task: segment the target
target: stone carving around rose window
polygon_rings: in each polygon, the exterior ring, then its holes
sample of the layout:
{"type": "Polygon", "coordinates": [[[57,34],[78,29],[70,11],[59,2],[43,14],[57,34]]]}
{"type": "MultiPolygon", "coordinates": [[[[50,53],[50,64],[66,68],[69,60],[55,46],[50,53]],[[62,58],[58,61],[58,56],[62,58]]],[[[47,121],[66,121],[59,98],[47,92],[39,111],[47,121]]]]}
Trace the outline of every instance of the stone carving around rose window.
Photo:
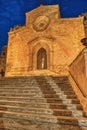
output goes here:
{"type": "Polygon", "coordinates": [[[48,26],[50,22],[50,21],[49,17],[45,16],[39,16],[34,20],[33,27],[36,31],[44,31],[48,26]]]}

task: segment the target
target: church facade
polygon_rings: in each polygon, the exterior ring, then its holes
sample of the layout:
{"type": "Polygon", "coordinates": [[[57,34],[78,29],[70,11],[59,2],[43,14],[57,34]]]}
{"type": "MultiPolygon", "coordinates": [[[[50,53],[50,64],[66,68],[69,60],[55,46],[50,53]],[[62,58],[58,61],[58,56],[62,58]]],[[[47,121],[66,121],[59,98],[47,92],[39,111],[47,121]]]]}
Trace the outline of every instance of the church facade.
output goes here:
{"type": "Polygon", "coordinates": [[[41,5],[41,6],[35,9],[30,12],[26,13],[26,24],[23,26],[16,27],[15,29],[11,29],[9,33],[8,46],[7,52],[6,71],[5,75],[6,77],[13,76],[19,76],[24,75],[22,76],[28,75],[30,71],[41,70],[50,70],[56,72],[61,75],[64,74],[68,73],[68,67],[82,50],[84,48],[82,44],[81,43],[81,39],[85,37],[83,21],[83,17],[69,18],[61,18],[60,10],[58,5],[46,6],[41,5]]]}

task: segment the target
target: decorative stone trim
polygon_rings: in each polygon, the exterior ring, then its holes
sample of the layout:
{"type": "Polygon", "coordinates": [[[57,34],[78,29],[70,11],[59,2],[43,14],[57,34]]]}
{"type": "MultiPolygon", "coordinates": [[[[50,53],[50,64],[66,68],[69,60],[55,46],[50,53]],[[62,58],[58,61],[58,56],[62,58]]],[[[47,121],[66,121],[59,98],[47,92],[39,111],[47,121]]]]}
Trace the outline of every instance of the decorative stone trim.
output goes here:
{"type": "Polygon", "coordinates": [[[84,53],[85,65],[86,76],[87,78],[87,48],[85,48],[84,51],[84,53]]]}
{"type": "Polygon", "coordinates": [[[37,31],[44,31],[48,26],[50,22],[50,21],[49,17],[45,16],[40,16],[36,18],[33,24],[33,28],[37,31]]]}

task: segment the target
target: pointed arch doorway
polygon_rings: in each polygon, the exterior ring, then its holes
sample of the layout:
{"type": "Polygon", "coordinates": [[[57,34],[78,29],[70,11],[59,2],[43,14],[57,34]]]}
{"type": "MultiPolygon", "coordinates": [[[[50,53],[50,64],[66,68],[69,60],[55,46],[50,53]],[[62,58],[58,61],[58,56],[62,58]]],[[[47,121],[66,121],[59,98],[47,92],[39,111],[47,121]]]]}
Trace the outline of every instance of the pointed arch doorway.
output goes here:
{"type": "Polygon", "coordinates": [[[37,53],[37,69],[47,69],[47,53],[45,49],[44,48],[40,48],[37,53]]]}

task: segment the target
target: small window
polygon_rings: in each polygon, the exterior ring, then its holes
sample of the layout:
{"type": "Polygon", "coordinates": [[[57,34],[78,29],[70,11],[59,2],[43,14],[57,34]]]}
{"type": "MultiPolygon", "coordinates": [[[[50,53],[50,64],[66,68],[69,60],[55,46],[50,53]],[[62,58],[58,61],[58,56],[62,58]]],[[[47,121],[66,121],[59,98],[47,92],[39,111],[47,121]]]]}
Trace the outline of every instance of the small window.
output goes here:
{"type": "Polygon", "coordinates": [[[3,55],[5,55],[5,52],[3,52],[3,55]]]}
{"type": "Polygon", "coordinates": [[[87,16],[84,16],[84,25],[87,25],[87,16]]]}
{"type": "Polygon", "coordinates": [[[84,16],[84,20],[87,20],[87,16],[84,16]]]}

